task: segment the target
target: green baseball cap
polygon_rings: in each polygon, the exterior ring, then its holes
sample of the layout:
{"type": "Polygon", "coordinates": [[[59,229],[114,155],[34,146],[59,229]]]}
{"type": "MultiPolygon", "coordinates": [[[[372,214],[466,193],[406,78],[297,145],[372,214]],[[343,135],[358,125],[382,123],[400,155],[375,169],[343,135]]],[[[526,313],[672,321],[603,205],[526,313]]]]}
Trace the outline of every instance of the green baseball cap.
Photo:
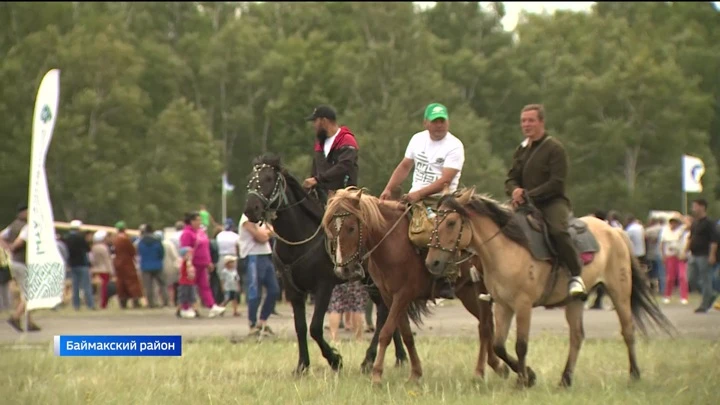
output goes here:
{"type": "Polygon", "coordinates": [[[447,109],[444,105],[437,103],[432,103],[427,106],[425,111],[424,118],[425,120],[432,121],[439,118],[442,118],[446,120],[450,117],[449,116],[447,109]]]}
{"type": "Polygon", "coordinates": [[[115,228],[119,230],[123,230],[126,229],[126,224],[123,220],[116,222],[115,227],[115,228]]]}

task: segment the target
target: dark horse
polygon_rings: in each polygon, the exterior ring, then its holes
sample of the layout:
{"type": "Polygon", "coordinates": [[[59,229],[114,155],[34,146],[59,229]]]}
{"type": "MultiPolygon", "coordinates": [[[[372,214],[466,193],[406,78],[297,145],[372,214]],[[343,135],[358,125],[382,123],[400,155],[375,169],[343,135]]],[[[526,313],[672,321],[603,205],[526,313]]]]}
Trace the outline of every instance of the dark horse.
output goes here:
{"type": "MultiPolygon", "coordinates": [[[[281,276],[286,290],[286,297],[291,301],[299,350],[299,359],[295,373],[302,373],[309,367],[310,361],[307,342],[306,303],[308,293],[314,294],[315,307],[310,327],[310,335],[318,344],[323,356],[335,371],[342,367],[342,356],[323,339],[323,323],[334,286],[346,282],[335,275],[333,263],[326,250],[325,237],[321,224],[325,208],[318,200],[306,193],[298,180],[282,167],[279,156],[262,156],[254,159],[252,172],[248,187],[245,214],[250,222],[257,223],[263,221],[272,222],[277,239],[273,252],[273,261],[281,276]]],[[[361,367],[364,372],[369,372],[376,357],[379,333],[386,321],[389,311],[367,272],[364,281],[370,297],[377,307],[376,326],[374,335],[361,367]]],[[[398,329],[393,334],[396,353],[396,364],[400,365],[408,360],[398,329]]]]}

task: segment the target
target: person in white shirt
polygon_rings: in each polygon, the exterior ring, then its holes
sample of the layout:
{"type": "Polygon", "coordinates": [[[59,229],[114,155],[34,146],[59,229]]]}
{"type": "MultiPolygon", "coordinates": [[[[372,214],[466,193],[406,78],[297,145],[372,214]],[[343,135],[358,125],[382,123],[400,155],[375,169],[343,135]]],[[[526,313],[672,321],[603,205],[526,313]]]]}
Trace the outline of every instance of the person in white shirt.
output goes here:
{"type": "Polygon", "coordinates": [[[645,234],[645,230],[642,224],[637,219],[630,215],[627,220],[628,224],[625,230],[632,243],[633,247],[633,255],[637,258],[642,262],[644,262],[646,254],[645,234]]]}
{"type": "Polygon", "coordinates": [[[216,268],[222,268],[223,258],[226,256],[232,256],[237,257],[239,254],[239,246],[240,238],[239,234],[233,231],[234,226],[232,218],[229,218],[225,220],[224,230],[217,234],[216,239],[218,250],[219,261],[216,268]]]}
{"type": "Polygon", "coordinates": [[[246,259],[244,283],[246,294],[246,300],[248,304],[248,319],[250,323],[251,333],[262,334],[273,334],[272,330],[266,324],[268,318],[273,312],[277,297],[279,293],[279,287],[271,257],[272,253],[272,248],[270,244],[270,239],[273,231],[265,225],[261,226],[255,223],[250,222],[246,216],[242,215],[240,222],[240,257],[246,259]],[[260,305],[261,295],[263,285],[267,294],[263,303],[259,320],[257,320],[257,311],[260,305]]]}
{"type": "Polygon", "coordinates": [[[184,229],[185,225],[183,221],[178,221],[175,225],[175,232],[170,235],[169,234],[168,240],[175,246],[175,250],[179,252],[180,248],[180,238],[184,229]]]}
{"type": "Polygon", "coordinates": [[[436,102],[427,106],[424,117],[425,130],[417,133],[412,137],[406,149],[405,156],[397,166],[380,197],[381,200],[389,199],[394,189],[402,184],[413,169],[413,179],[411,191],[402,198],[411,204],[429,197],[440,195],[447,186],[448,192],[453,192],[457,189],[465,159],[463,143],[449,131],[449,115],[446,107],[436,102]]]}
{"type": "MultiPolygon", "coordinates": [[[[24,331],[20,320],[25,311],[25,307],[27,298],[27,271],[26,254],[28,234],[27,215],[27,204],[20,204],[17,210],[17,217],[13,222],[0,232],[0,247],[7,250],[11,257],[10,266],[11,274],[16,284],[20,291],[20,299],[15,311],[8,320],[8,323],[19,332],[24,331]]],[[[28,321],[27,330],[31,332],[40,331],[40,327],[32,321],[32,314],[28,314],[28,321]]]]}
{"type": "MultiPolygon", "coordinates": [[[[424,115],[424,124],[425,130],[417,133],[412,137],[406,149],[404,157],[395,169],[383,192],[379,195],[381,200],[390,199],[395,189],[403,183],[412,169],[413,173],[412,186],[408,194],[404,195],[401,199],[412,204],[422,201],[427,206],[433,205],[444,191],[453,192],[457,190],[465,158],[463,143],[449,131],[449,115],[446,107],[438,103],[432,103],[426,107],[424,115]]],[[[437,280],[437,297],[450,299],[454,298],[454,289],[444,277],[437,280]]]]}

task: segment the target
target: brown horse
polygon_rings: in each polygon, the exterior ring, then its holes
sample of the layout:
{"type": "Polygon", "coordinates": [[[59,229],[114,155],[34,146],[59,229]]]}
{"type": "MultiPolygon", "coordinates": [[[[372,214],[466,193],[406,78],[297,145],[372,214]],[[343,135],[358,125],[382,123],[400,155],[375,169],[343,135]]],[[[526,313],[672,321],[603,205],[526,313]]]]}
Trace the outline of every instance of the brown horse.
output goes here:
{"type": "MultiPolygon", "coordinates": [[[[521,226],[521,216],[516,215],[511,208],[484,196],[474,195],[474,188],[462,192],[458,198],[447,194],[438,203],[438,214],[426,264],[435,271],[447,265],[458,251],[469,249],[480,257],[484,271],[484,279],[494,303],[495,327],[494,351],[519,375],[519,383],[524,386],[533,386],[536,374],[526,365],[526,360],[532,308],[536,306],[566,306],[566,317],[570,331],[570,351],[561,381],[561,386],[570,386],[573,372],[584,336],[582,300],[569,300],[567,287],[570,275],[561,267],[553,272],[553,265],[548,261],[536,259],[532,253],[529,234],[521,226]],[[517,338],[516,343],[517,361],[509,356],[504,346],[514,313],[517,314],[517,338]]],[[[613,302],[621,325],[622,334],[628,350],[631,377],[639,380],[640,374],[635,353],[634,320],[645,334],[644,320],[648,317],[669,334],[674,328],[660,310],[644,280],[644,275],[636,259],[632,257],[630,241],[623,232],[594,217],[582,217],[582,221],[600,245],[591,260],[584,265],[582,275],[585,284],[592,287],[602,283],[613,302]]]]}
{"type": "MultiPolygon", "coordinates": [[[[433,279],[423,263],[423,259],[408,238],[409,221],[404,204],[396,202],[384,202],[353,187],[337,191],[329,201],[322,222],[329,240],[334,241],[336,272],[339,278],[349,279],[361,277],[363,273],[362,262],[369,257],[369,272],[390,311],[379,337],[379,349],[372,372],[372,382],[380,383],[383,371],[385,353],[395,328],[399,326],[403,340],[407,348],[411,364],[410,381],[416,381],[423,375],[408,317],[418,326],[421,322],[421,316],[429,313],[426,305],[433,286],[433,279]]],[[[477,295],[486,291],[478,276],[475,283],[471,279],[471,270],[468,262],[456,284],[456,293],[467,310],[479,320],[480,351],[475,372],[480,378],[484,377],[485,361],[499,374],[507,378],[509,372],[506,365],[502,364],[492,350],[492,321],[490,304],[479,300],[477,295]]]]}

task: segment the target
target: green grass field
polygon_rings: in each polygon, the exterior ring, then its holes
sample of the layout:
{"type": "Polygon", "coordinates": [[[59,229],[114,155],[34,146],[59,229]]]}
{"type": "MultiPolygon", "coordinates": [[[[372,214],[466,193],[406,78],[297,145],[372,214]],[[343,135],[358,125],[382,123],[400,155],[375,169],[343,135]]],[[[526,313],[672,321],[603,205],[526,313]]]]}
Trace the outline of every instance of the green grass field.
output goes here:
{"type": "Polygon", "coordinates": [[[291,373],[297,361],[296,342],[284,340],[246,341],[232,345],[224,337],[184,343],[182,358],[62,358],[53,356],[51,344],[22,348],[15,346],[0,346],[0,403],[7,405],[94,404],[335,404],[464,404],[471,403],[516,404],[672,404],[685,405],[718,404],[720,389],[720,343],[693,339],[658,339],[638,341],[638,360],[643,374],[640,382],[630,383],[626,350],[621,339],[586,340],[581,352],[572,389],[559,389],[558,384],[567,354],[567,338],[543,334],[530,341],[529,363],[538,375],[538,385],[529,389],[516,388],[514,375],[505,381],[491,371],[484,381],[475,380],[473,373],[478,348],[475,339],[462,338],[418,337],[418,343],[424,374],[419,384],[406,383],[410,367],[394,368],[394,349],[388,349],[383,386],[372,387],[369,378],[358,370],[368,343],[344,341],[336,345],[344,357],[344,369],[338,374],[331,371],[315,346],[311,344],[311,371],[306,377],[294,378],[291,373]]]}

